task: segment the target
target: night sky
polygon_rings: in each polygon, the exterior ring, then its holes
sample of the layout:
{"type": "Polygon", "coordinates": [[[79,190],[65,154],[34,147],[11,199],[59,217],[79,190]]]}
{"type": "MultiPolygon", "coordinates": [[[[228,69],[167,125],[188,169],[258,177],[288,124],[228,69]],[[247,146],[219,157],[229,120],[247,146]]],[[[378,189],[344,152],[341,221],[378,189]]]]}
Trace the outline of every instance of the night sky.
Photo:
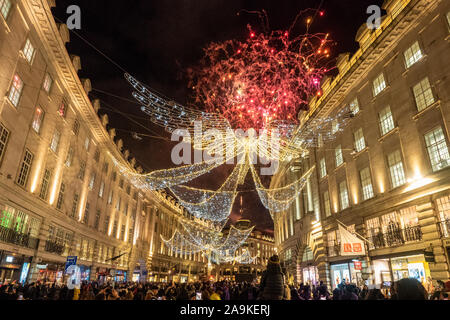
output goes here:
{"type": "MultiPolygon", "coordinates": [[[[150,87],[183,104],[187,103],[189,95],[185,73],[188,68],[196,65],[203,55],[202,48],[212,41],[218,42],[230,39],[244,40],[248,35],[246,26],[250,23],[257,32],[260,24],[256,15],[243,13],[236,15],[242,10],[267,10],[272,30],[287,29],[300,11],[309,8],[322,8],[326,14],[314,22],[312,32],[330,33],[330,38],[337,42],[331,54],[335,59],[339,53],[357,51],[358,45],[354,40],[357,30],[367,19],[366,8],[373,4],[381,5],[383,0],[173,0],[109,1],[105,0],[56,0],[56,7],[53,11],[57,21],[67,22],[66,8],[74,3],[81,7],[82,29],[76,31],[85,41],[73,33],[67,48],[70,54],[75,54],[81,57],[82,69],[79,74],[81,78],[91,78],[93,90],[90,97],[100,99],[102,104],[100,114],[107,113],[110,119],[109,126],[116,128],[118,137],[122,138],[126,147],[146,171],[174,167],[169,158],[173,144],[168,133],[148,121],[131,96],[132,91],[123,76],[123,69],[150,87]],[[87,42],[108,56],[116,65],[93,49],[87,42]],[[137,132],[144,139],[138,140],[133,138],[133,132],[137,132]]],[[[273,223],[268,212],[260,202],[249,174],[246,183],[238,189],[243,191],[243,217],[249,219],[261,230],[273,231],[273,223]]],[[[233,168],[224,166],[198,179],[191,185],[211,189],[219,188],[233,168]]],[[[234,221],[239,215],[239,201],[237,200],[231,217],[234,221]]],[[[299,23],[296,30],[304,32],[304,23],[299,23]]]]}

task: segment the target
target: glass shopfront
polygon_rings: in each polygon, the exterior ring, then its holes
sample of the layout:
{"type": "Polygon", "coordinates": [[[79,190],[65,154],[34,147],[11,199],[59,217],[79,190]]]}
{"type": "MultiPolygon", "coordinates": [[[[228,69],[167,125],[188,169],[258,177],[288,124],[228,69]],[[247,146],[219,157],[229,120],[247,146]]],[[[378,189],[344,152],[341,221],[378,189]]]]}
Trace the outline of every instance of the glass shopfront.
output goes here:
{"type": "Polygon", "coordinates": [[[122,282],[127,281],[127,272],[122,270],[116,270],[115,272],[114,281],[117,282],[122,282]]]}
{"type": "Polygon", "coordinates": [[[54,282],[61,283],[63,282],[64,270],[65,266],[64,265],[54,264],[49,263],[45,264],[41,263],[43,264],[38,264],[37,263],[36,268],[38,271],[37,281],[40,281],[45,283],[48,282],[54,282]]]}
{"type": "Polygon", "coordinates": [[[86,266],[80,265],[79,268],[80,268],[81,276],[81,281],[90,281],[90,276],[91,268],[86,266]]]}
{"type": "Polygon", "coordinates": [[[318,285],[319,279],[319,275],[318,270],[316,266],[312,266],[304,268],[303,269],[303,282],[304,284],[313,285],[318,285]]]}
{"type": "Polygon", "coordinates": [[[375,285],[381,285],[381,287],[390,287],[393,281],[395,282],[404,278],[414,278],[421,282],[425,286],[427,285],[428,279],[431,279],[429,266],[427,262],[425,262],[425,258],[423,254],[415,255],[373,260],[373,265],[375,281],[375,285]]]}
{"type": "Polygon", "coordinates": [[[354,262],[350,262],[344,263],[332,265],[331,266],[332,286],[334,290],[339,284],[343,283],[343,282],[347,284],[352,283],[356,285],[360,285],[363,280],[362,275],[362,271],[357,269],[354,262]]]}

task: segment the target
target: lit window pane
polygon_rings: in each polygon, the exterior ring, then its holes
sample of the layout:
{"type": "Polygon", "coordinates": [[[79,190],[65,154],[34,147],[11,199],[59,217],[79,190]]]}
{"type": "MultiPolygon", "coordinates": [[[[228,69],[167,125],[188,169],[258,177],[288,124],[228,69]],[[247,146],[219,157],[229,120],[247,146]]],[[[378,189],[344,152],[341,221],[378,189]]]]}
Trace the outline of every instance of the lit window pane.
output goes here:
{"type": "Polygon", "coordinates": [[[38,134],[40,131],[40,130],[44,115],[44,113],[42,109],[38,107],[36,109],[32,125],[32,127],[38,134]]]}
{"type": "Polygon", "coordinates": [[[7,19],[8,16],[10,11],[11,5],[11,1],[9,0],[1,0],[0,3],[0,10],[2,15],[4,19],[7,19]]]}
{"type": "Polygon", "coordinates": [[[339,186],[340,192],[341,210],[344,210],[348,208],[349,206],[349,201],[348,194],[347,185],[346,181],[342,181],[339,186]]]}
{"type": "Polygon", "coordinates": [[[408,68],[414,64],[418,61],[423,57],[420,47],[417,41],[412,45],[412,46],[407,49],[404,53],[406,67],[408,68]]]}
{"type": "Polygon", "coordinates": [[[388,155],[388,163],[391,177],[391,181],[393,188],[399,187],[400,186],[406,183],[406,180],[402,161],[400,151],[398,151],[398,150],[388,155]]]}
{"type": "Polygon", "coordinates": [[[12,104],[17,107],[22,91],[23,87],[23,83],[20,77],[16,74],[13,79],[13,83],[12,83],[8,97],[12,104]]]}
{"type": "Polygon", "coordinates": [[[383,72],[373,81],[373,90],[374,96],[376,96],[386,88],[386,85],[383,72]]]}
{"type": "Polygon", "coordinates": [[[381,132],[383,136],[385,135],[394,129],[394,122],[391,111],[390,107],[387,107],[381,111],[379,115],[380,121],[381,132]]]}
{"type": "Polygon", "coordinates": [[[341,146],[338,146],[335,150],[336,167],[338,167],[343,164],[343,159],[342,150],[341,146]]]}
{"type": "Polygon", "coordinates": [[[444,134],[441,127],[440,127],[425,135],[425,139],[427,148],[433,171],[437,171],[447,167],[450,165],[450,158],[447,145],[444,134]]]}
{"type": "Polygon", "coordinates": [[[326,217],[332,216],[331,215],[331,206],[330,202],[329,193],[327,190],[324,194],[324,205],[326,217]]]}
{"type": "Polygon", "coordinates": [[[326,176],[327,174],[325,158],[322,158],[320,162],[320,177],[322,178],[326,176]]]}
{"type": "Polygon", "coordinates": [[[371,198],[374,196],[372,184],[370,171],[368,167],[360,171],[360,176],[362,189],[363,199],[366,200],[371,198]]]}
{"type": "Polygon", "coordinates": [[[44,90],[48,93],[50,92],[53,81],[50,75],[47,73],[44,80],[43,86],[44,90]]]}
{"type": "Polygon", "coordinates": [[[435,101],[428,78],[425,78],[419,83],[413,87],[413,90],[417,107],[418,110],[420,111],[426,108],[435,102],[435,101]]]}
{"type": "Polygon", "coordinates": [[[350,104],[350,109],[354,115],[358,113],[360,110],[358,100],[355,98],[350,104]]]}
{"type": "Polygon", "coordinates": [[[359,129],[359,130],[354,133],[355,145],[355,150],[358,152],[362,151],[366,146],[362,128],[359,129]]]}
{"type": "Polygon", "coordinates": [[[50,147],[52,151],[57,152],[59,144],[60,138],[60,133],[59,131],[55,131],[54,133],[50,147]]]}
{"type": "Polygon", "coordinates": [[[31,39],[27,39],[25,46],[23,50],[24,55],[26,59],[29,63],[31,63],[34,55],[35,49],[30,40],[31,39]]]}

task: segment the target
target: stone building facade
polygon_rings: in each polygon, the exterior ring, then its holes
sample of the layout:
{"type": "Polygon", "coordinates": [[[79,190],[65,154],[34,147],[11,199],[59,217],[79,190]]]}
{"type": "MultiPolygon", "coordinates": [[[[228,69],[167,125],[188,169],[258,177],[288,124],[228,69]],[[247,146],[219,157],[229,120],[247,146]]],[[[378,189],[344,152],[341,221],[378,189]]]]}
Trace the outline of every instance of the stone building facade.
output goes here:
{"type": "Polygon", "coordinates": [[[69,40],[67,25],[55,23],[51,11],[55,0],[0,0],[0,90],[2,97],[0,105],[0,280],[34,281],[39,279],[62,280],[67,256],[77,256],[83,279],[147,280],[161,279],[163,261],[185,263],[198,273],[204,272],[204,258],[175,257],[165,248],[161,247],[160,235],[171,230],[183,220],[198,223],[168,195],[139,188],[117,169],[116,161],[136,172],[143,172],[124,147],[122,140],[116,138],[114,129],[108,127],[108,115],[98,116],[100,103],[89,99],[91,84],[89,79],[80,79],[77,74],[81,67],[80,57],[68,54],[65,45],[69,40]]]}
{"type": "Polygon", "coordinates": [[[449,279],[450,183],[449,131],[450,109],[450,3],[446,1],[412,0],[388,0],[383,5],[387,13],[383,18],[381,28],[373,31],[363,25],[355,36],[361,47],[354,55],[341,54],[337,61],[338,73],[336,77],[327,79],[322,85],[323,94],[310,102],[310,110],[299,115],[302,124],[313,118],[334,116],[346,106],[352,114],[348,125],[341,129],[336,122],[328,130],[336,130],[335,140],[322,142],[319,137],[317,146],[309,151],[309,157],[302,161],[295,160],[282,164],[280,171],[273,179],[272,186],[281,186],[292,181],[314,165],[315,170],[306,188],[289,210],[275,215],[275,242],[289,273],[296,282],[315,282],[320,279],[334,287],[344,279],[358,284],[365,282],[386,287],[393,281],[406,277],[415,277],[427,285],[432,281],[449,279]],[[338,221],[366,240],[367,256],[341,256],[338,221]]]}

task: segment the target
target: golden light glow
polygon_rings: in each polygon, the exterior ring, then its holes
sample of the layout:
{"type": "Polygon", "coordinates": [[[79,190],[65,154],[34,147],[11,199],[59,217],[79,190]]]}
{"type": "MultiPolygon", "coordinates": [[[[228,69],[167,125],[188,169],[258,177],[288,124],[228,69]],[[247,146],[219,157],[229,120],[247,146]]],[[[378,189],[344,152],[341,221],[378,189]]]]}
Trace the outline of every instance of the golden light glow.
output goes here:
{"type": "Polygon", "coordinates": [[[435,181],[434,179],[430,178],[424,178],[421,173],[419,168],[416,166],[414,171],[415,171],[414,177],[407,180],[407,181],[410,185],[406,188],[404,192],[408,192],[419,188],[429,184],[435,181]]]}
{"type": "Polygon", "coordinates": [[[37,188],[38,182],[40,176],[40,172],[42,167],[42,161],[39,161],[37,165],[36,166],[34,176],[32,182],[31,189],[30,189],[32,194],[33,193],[35,192],[37,188]]]}
{"type": "Polygon", "coordinates": [[[384,181],[382,178],[379,178],[379,181],[378,181],[380,193],[384,193],[385,192],[384,181]]]}
{"type": "Polygon", "coordinates": [[[56,197],[57,190],[59,183],[61,172],[61,168],[60,166],[57,170],[57,171],[55,174],[52,188],[49,201],[50,205],[53,205],[55,201],[56,197]]]}

